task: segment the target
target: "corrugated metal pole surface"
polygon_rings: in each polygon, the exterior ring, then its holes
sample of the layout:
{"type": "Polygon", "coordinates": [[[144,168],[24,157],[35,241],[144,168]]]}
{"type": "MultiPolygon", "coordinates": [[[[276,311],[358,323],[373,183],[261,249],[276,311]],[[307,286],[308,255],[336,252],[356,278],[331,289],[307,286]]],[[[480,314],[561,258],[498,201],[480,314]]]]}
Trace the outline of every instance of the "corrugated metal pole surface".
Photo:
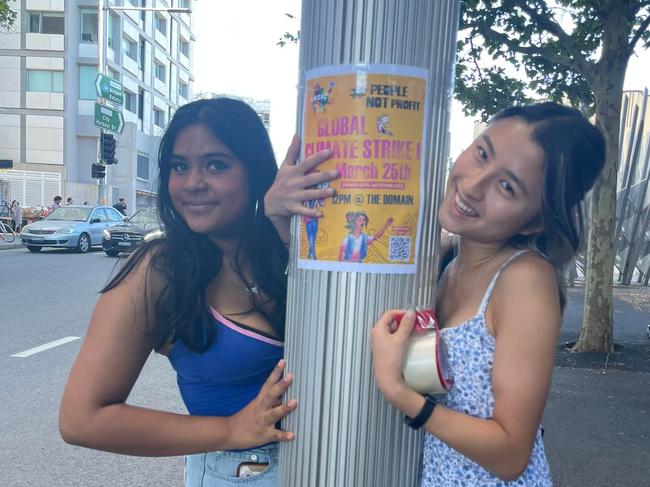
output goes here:
{"type": "MultiPolygon", "coordinates": [[[[459,6],[458,0],[303,0],[300,50],[301,90],[305,71],[319,66],[361,63],[382,63],[414,66],[429,69],[427,134],[424,142],[426,163],[422,175],[425,181],[422,237],[419,242],[417,275],[395,275],[305,270],[296,268],[298,220],[294,221],[291,262],[289,268],[289,285],[286,354],[289,370],[296,374],[289,396],[298,398],[299,407],[283,424],[286,429],[296,432],[297,441],[281,445],[279,486],[285,487],[411,487],[418,483],[421,449],[421,434],[404,427],[401,415],[384,401],[376,388],[372,375],[369,330],[382,311],[388,308],[432,304],[434,295],[437,234],[436,208],[442,196],[449,141],[448,131],[459,6]]],[[[301,122],[305,93],[301,92],[299,98],[299,126],[301,122]]]]}

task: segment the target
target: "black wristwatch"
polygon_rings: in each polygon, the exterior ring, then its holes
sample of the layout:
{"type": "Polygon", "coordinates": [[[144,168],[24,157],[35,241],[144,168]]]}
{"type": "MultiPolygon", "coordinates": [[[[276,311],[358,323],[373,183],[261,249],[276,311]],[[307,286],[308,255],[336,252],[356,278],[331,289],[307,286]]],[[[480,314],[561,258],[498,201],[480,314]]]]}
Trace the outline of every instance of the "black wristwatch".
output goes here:
{"type": "Polygon", "coordinates": [[[425,402],[422,408],[416,417],[414,418],[407,416],[404,417],[404,421],[406,425],[416,430],[418,429],[427,422],[434,410],[437,403],[433,397],[427,395],[423,397],[425,398],[425,402]]]}

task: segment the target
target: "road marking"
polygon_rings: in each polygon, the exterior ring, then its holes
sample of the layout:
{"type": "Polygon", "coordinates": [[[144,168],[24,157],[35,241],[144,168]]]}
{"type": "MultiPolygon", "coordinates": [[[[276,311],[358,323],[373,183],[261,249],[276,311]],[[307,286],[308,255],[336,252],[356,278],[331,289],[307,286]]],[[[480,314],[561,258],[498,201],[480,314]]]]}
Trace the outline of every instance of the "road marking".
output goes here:
{"type": "Polygon", "coordinates": [[[80,339],[82,337],[72,336],[67,337],[44,344],[27,350],[10,356],[15,357],[24,358],[46,350],[80,339]]]}

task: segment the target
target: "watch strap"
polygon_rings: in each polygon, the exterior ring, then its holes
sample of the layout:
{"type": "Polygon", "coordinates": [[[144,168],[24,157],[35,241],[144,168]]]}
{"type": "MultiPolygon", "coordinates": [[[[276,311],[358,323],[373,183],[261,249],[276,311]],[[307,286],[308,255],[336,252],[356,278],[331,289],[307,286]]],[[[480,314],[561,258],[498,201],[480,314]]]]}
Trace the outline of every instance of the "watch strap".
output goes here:
{"type": "Polygon", "coordinates": [[[404,417],[404,421],[406,425],[416,430],[425,424],[430,417],[434,410],[437,403],[434,398],[426,394],[425,398],[425,402],[422,408],[418,414],[413,418],[406,416],[404,417]]]}

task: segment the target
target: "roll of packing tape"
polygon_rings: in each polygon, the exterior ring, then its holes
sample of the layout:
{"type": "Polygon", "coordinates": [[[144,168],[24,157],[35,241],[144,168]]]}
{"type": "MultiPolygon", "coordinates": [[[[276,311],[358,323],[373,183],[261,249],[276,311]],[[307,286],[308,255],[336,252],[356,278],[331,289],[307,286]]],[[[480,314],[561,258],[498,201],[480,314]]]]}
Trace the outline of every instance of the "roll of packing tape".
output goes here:
{"type": "Polygon", "coordinates": [[[403,370],[404,380],[409,387],[422,394],[443,394],[452,387],[452,380],[447,361],[447,356],[444,341],[440,339],[438,331],[412,335],[403,370]]]}

